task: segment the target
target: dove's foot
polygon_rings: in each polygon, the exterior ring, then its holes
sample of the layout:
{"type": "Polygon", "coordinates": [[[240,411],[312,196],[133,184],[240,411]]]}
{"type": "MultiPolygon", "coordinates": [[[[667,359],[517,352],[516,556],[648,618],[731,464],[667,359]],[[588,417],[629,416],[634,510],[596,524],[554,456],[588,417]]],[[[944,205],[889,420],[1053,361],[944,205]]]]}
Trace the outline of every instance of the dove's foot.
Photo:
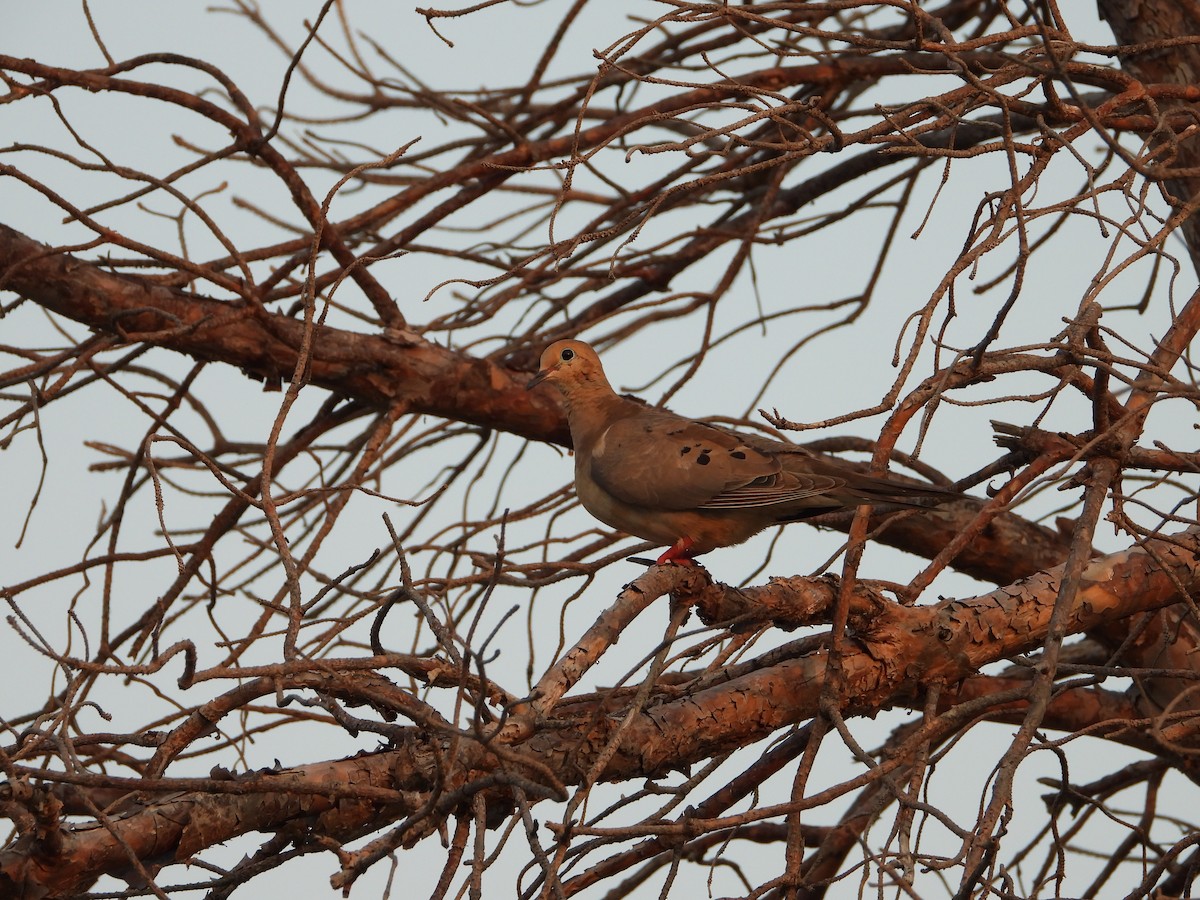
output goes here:
{"type": "Polygon", "coordinates": [[[660,555],[656,561],[656,565],[667,565],[671,564],[691,566],[697,565],[693,557],[692,550],[694,543],[692,539],[685,537],[680,539],[660,555]]]}

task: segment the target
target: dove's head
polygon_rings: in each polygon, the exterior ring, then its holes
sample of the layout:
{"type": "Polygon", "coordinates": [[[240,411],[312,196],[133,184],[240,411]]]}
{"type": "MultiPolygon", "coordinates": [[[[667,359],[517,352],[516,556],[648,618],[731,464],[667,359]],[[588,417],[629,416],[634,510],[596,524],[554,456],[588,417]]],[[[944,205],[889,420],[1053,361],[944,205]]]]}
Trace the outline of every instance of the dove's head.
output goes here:
{"type": "Polygon", "coordinates": [[[526,386],[528,390],[543,382],[549,382],[565,395],[585,385],[605,388],[611,391],[598,356],[588,344],[574,340],[561,340],[550,345],[540,357],[539,370],[526,386]]]}

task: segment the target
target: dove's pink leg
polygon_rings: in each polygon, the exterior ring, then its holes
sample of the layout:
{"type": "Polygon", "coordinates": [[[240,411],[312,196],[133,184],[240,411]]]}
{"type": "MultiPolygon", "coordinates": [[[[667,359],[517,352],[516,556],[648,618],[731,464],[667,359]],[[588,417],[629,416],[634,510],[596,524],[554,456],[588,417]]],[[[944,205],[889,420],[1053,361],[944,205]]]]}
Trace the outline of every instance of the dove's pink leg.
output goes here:
{"type": "Polygon", "coordinates": [[[656,562],[657,565],[675,564],[680,565],[696,565],[691,552],[694,543],[691,538],[683,537],[660,555],[656,562]]]}

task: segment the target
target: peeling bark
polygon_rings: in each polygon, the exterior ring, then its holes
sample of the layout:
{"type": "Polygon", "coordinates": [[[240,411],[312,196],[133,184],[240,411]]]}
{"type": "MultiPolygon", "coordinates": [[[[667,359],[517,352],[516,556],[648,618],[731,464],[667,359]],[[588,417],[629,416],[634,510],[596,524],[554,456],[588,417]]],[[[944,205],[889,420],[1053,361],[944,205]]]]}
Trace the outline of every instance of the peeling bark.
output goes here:
{"type": "MultiPolygon", "coordinates": [[[[276,830],[302,823],[314,832],[345,840],[376,828],[381,815],[399,818],[424,806],[437,786],[442,819],[454,809],[455,788],[486,778],[499,778],[499,786],[488,789],[492,803],[507,804],[507,782],[541,787],[543,797],[559,796],[563,786],[579,785],[607,746],[625,712],[611,708],[597,718],[595,708],[562,704],[554,715],[570,715],[573,724],[535,731],[527,741],[494,751],[468,735],[434,738],[416,728],[397,729],[395,749],[274,773],[258,774],[212,783],[199,794],[187,779],[128,780],[144,794],[167,790],[169,796],[120,811],[110,829],[99,823],[64,828],[53,843],[31,833],[0,855],[0,884],[17,896],[61,896],[83,889],[101,874],[129,875],[128,847],[144,861],[180,861],[199,848],[251,831],[276,830]],[[458,749],[452,761],[444,755],[452,745],[458,749]]],[[[919,707],[931,685],[964,685],[962,697],[982,695],[974,675],[990,663],[1037,650],[1045,639],[1061,573],[1056,568],[983,596],[916,607],[864,598],[852,614],[853,643],[841,653],[845,714],[869,715],[894,706],[919,707]]],[[[621,736],[601,778],[611,781],[658,776],[747,745],[818,714],[827,654],[819,650],[728,678],[720,672],[676,688],[638,714],[621,736]]],[[[1067,619],[1070,633],[1085,632],[1176,601],[1179,587],[1200,588],[1200,528],[1151,542],[1153,554],[1140,546],[1093,560],[1067,619]]],[[[1104,716],[1117,730],[1133,709],[1102,703],[1083,705],[1060,698],[1047,719],[1078,729],[1098,724],[1088,716],[1104,716]]],[[[23,781],[111,784],[121,779],[48,774],[19,767],[23,781]]],[[[1154,734],[1138,729],[1113,736],[1143,749],[1171,755],[1154,734]]],[[[783,582],[774,583],[775,605],[789,592],[783,582]]],[[[1013,713],[1012,701],[996,707],[1000,718],[1013,713]]],[[[681,583],[695,576],[681,569],[681,583]]],[[[649,574],[661,581],[664,569],[649,574]]]]}

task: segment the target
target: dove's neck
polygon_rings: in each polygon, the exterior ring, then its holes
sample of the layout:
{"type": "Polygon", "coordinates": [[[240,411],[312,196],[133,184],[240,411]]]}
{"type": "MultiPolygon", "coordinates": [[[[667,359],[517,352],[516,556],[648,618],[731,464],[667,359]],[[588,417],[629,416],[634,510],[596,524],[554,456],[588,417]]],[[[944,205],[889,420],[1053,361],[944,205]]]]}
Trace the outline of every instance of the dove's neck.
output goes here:
{"type": "Polygon", "coordinates": [[[564,394],[564,402],[573,443],[577,452],[594,444],[613,421],[635,413],[639,405],[616,394],[601,373],[592,379],[576,381],[569,392],[564,394]]]}

